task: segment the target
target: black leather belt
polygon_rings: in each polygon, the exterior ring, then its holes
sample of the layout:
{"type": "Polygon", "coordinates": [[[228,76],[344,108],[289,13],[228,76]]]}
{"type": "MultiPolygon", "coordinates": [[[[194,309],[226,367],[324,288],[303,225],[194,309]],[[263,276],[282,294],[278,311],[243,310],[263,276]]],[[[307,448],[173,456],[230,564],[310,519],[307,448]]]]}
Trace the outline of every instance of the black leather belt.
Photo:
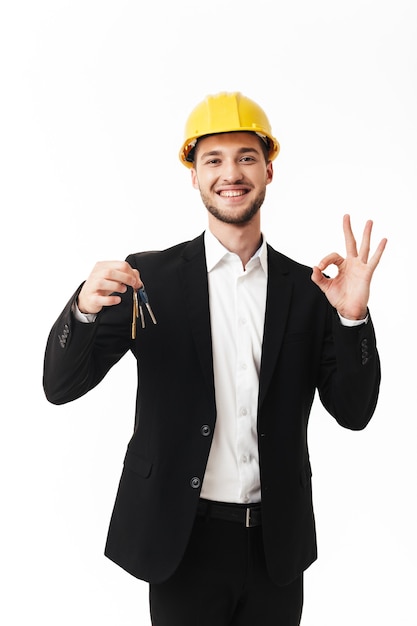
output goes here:
{"type": "Polygon", "coordinates": [[[231,504],[227,503],[210,501],[211,500],[200,499],[197,510],[197,514],[205,517],[240,523],[248,528],[261,525],[261,504],[254,504],[247,506],[243,504],[231,504]]]}

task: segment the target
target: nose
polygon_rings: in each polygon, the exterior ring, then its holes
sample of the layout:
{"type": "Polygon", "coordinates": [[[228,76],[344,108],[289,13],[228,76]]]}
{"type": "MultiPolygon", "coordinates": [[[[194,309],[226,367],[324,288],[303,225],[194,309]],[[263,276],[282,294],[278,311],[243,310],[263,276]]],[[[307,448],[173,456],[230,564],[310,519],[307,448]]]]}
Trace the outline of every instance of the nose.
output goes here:
{"type": "Polygon", "coordinates": [[[239,163],[233,159],[229,159],[231,160],[226,160],[223,164],[222,172],[221,176],[224,182],[231,184],[239,182],[243,179],[243,174],[239,163]]]}

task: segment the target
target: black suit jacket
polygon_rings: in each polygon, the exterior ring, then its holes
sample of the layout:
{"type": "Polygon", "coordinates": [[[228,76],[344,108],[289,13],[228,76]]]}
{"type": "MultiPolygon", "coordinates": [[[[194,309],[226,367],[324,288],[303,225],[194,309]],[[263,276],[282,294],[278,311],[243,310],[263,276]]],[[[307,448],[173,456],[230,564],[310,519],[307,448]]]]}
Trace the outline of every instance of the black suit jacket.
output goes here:
{"type": "MultiPolygon", "coordinates": [[[[136,340],[131,340],[132,294],[130,288],[119,305],[103,309],[95,323],[86,325],[76,321],[71,313],[76,291],[51,330],[45,354],[44,387],[48,400],[57,404],[68,402],[84,394],[100,382],[112,366],[130,349],[137,359],[138,387],[134,433],[128,445],[105,550],[107,556],[136,577],[156,583],[167,579],[179,564],[191,532],[216,420],[207,275],[203,235],[164,251],[141,253],[128,257],[129,264],[139,268],[158,322],[154,326],[148,317],[145,329],[138,326],[136,340]]],[[[260,376],[258,415],[258,438],[262,496],[262,525],[268,570],[277,584],[286,584],[296,577],[316,559],[316,538],[311,489],[311,471],[307,443],[307,429],[310,411],[316,391],[328,412],[344,427],[355,430],[364,428],[374,412],[379,391],[380,367],[372,321],[353,328],[343,327],[324,295],[311,280],[311,270],[268,247],[268,288],[260,376]]]]}

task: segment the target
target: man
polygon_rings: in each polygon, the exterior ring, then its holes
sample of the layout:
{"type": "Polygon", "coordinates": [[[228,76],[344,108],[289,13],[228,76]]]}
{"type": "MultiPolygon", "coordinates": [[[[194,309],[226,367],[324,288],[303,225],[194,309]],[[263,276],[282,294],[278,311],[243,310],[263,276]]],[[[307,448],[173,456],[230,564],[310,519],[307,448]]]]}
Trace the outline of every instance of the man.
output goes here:
{"type": "Polygon", "coordinates": [[[263,109],[240,93],[223,93],[207,97],[189,115],[180,160],[190,169],[193,186],[199,191],[208,213],[208,230],[194,240],[163,251],[133,254],[124,262],[100,262],[70,300],[50,332],[45,356],[44,387],[47,399],[56,404],[72,401],[92,389],[129,349],[138,363],[138,388],[134,434],[129,442],[106,545],[106,555],[134,576],[149,581],[152,623],[156,626],[294,626],[300,623],[303,598],[303,572],[316,558],[316,541],[311,490],[311,472],[307,444],[307,424],[316,389],[325,408],[344,427],[358,431],[366,426],[376,407],[380,380],[380,366],[368,303],[371,278],[387,243],[384,238],[369,259],[372,223],[367,221],[358,251],[347,215],[343,221],[347,257],[332,253],[310,270],[270,248],[261,231],[260,211],[279,148],[263,109]],[[322,274],[331,263],[338,267],[337,277],[329,278],[322,274]]]}

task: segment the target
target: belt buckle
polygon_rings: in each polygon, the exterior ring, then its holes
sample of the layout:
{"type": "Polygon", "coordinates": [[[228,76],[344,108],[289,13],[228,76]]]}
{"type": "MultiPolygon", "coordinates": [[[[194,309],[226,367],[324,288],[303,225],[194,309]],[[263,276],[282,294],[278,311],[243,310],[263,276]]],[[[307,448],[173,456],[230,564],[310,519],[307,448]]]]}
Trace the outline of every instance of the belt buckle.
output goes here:
{"type": "Polygon", "coordinates": [[[252,526],[251,521],[251,508],[247,506],[246,511],[245,522],[245,526],[246,528],[250,528],[252,526]]]}

